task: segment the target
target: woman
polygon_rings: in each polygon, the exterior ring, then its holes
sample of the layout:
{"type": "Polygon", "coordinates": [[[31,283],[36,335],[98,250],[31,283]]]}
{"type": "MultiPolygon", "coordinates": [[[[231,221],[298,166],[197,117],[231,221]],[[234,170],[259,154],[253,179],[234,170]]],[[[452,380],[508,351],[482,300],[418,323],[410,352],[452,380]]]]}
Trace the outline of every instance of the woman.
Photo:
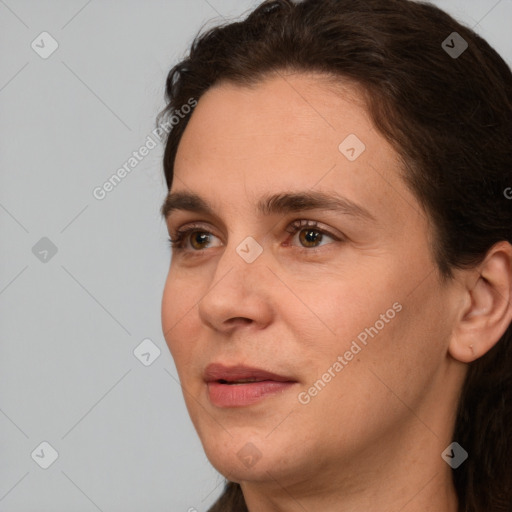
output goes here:
{"type": "Polygon", "coordinates": [[[512,73],[503,60],[482,38],[434,6],[406,0],[278,0],[264,2],[243,21],[214,28],[196,38],[187,57],[170,71],[167,81],[167,104],[159,123],[169,133],[163,162],[169,194],[161,208],[172,240],[172,259],[162,302],[163,331],[177,367],[188,410],[210,462],[227,480],[224,492],[209,511],[372,511],[503,512],[512,510],[511,435],[512,385],[512,199],[512,73]]]}

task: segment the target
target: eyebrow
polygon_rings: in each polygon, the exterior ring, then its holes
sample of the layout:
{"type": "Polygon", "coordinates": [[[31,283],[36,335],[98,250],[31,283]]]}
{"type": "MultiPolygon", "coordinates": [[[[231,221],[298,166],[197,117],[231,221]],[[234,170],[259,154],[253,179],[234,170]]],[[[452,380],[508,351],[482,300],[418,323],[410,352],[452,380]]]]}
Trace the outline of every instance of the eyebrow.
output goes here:
{"type": "MultiPolygon", "coordinates": [[[[282,214],[319,209],[326,210],[348,215],[365,220],[376,222],[376,218],[365,208],[346,198],[335,193],[326,193],[315,191],[306,192],[290,193],[289,192],[269,195],[260,199],[257,204],[257,211],[262,215],[282,214]]],[[[194,212],[210,216],[217,217],[211,204],[199,195],[188,192],[176,192],[168,194],[160,210],[165,220],[173,211],[180,210],[194,212]]]]}

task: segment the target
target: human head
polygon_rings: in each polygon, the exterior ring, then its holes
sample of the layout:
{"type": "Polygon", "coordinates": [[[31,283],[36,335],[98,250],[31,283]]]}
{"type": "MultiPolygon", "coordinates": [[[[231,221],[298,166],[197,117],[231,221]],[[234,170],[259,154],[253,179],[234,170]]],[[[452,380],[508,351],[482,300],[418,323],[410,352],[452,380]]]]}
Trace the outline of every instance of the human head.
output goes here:
{"type": "MultiPolygon", "coordinates": [[[[327,0],[296,3],[285,1],[265,2],[243,22],[214,28],[195,41],[188,57],[172,69],[167,80],[168,106],[163,116],[169,116],[192,98],[199,102],[206,93],[225,84],[251,88],[259,86],[274,73],[286,78],[289,72],[322,74],[335,90],[336,83],[356,85],[376,130],[399,155],[401,177],[426,214],[433,228],[430,243],[431,254],[439,272],[440,282],[450,283],[459,271],[477,269],[493,246],[502,241],[512,241],[512,203],[502,193],[511,184],[512,76],[506,64],[484,40],[432,5],[400,0],[335,1],[327,0]],[[465,52],[453,59],[441,45],[455,31],[470,45],[465,52]]],[[[510,325],[499,341],[475,359],[457,354],[467,368],[452,437],[470,453],[469,459],[453,473],[460,503],[470,510],[505,510],[511,481],[509,465],[510,448],[505,427],[511,418],[511,330],[510,325]]],[[[174,165],[179,145],[193,114],[188,114],[170,131],[165,150],[164,169],[169,190],[173,185],[174,165]]]]}

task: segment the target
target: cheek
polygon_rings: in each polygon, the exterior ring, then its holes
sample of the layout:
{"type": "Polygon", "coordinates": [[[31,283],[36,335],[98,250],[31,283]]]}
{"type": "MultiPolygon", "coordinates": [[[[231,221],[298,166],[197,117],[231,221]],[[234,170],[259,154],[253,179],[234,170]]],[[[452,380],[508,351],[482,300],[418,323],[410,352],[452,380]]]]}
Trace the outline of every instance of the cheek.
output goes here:
{"type": "MultiPolygon", "coordinates": [[[[295,325],[299,324],[304,327],[306,319],[310,320],[308,325],[317,327],[322,335],[317,341],[316,348],[330,349],[343,352],[348,349],[352,341],[358,338],[363,342],[366,338],[371,339],[371,334],[385,332],[400,314],[400,304],[396,304],[401,293],[390,292],[390,290],[397,290],[397,286],[385,281],[378,282],[378,273],[373,280],[370,273],[351,272],[351,275],[328,275],[305,286],[297,286],[297,296],[304,297],[303,301],[307,307],[301,304],[289,308],[290,316],[296,316],[295,325]]],[[[303,337],[297,331],[298,340],[303,337]]]]}
{"type": "MultiPolygon", "coordinates": [[[[366,344],[358,357],[368,371],[367,393],[373,386],[375,397],[379,393],[389,407],[403,402],[414,410],[418,408],[436,381],[436,373],[441,371],[443,362],[446,356],[446,341],[449,335],[449,326],[443,321],[447,306],[442,292],[433,281],[427,280],[413,292],[394,293],[392,298],[398,298],[401,308],[388,323],[378,323],[373,318],[373,327],[380,331],[374,337],[368,336],[366,344]]],[[[365,329],[364,333],[376,332],[372,329],[365,329]]]]}
{"type": "Polygon", "coordinates": [[[347,440],[363,439],[367,442],[374,441],[385,433],[391,434],[398,424],[406,421],[411,411],[404,403],[415,411],[429,386],[430,372],[437,364],[431,351],[427,356],[417,346],[419,340],[414,340],[414,318],[407,309],[407,303],[396,307],[384,300],[382,307],[371,305],[371,311],[362,311],[358,308],[346,308],[343,315],[337,315],[339,337],[326,336],[324,354],[314,349],[307,357],[309,369],[303,390],[306,395],[301,395],[302,403],[298,410],[301,414],[301,422],[322,431],[323,444],[347,449],[347,440]],[[388,324],[379,315],[387,313],[388,324]],[[332,345],[328,346],[327,340],[331,340],[332,345]]]}
{"type": "MultiPolygon", "coordinates": [[[[299,285],[295,288],[298,296],[308,298],[304,301],[308,307],[292,305],[288,307],[290,323],[294,328],[296,339],[301,341],[303,356],[311,363],[307,375],[309,380],[317,379],[333,367],[340,355],[345,360],[333,370],[338,375],[351,373],[351,379],[364,379],[360,393],[366,398],[372,386],[385,386],[377,380],[379,376],[398,390],[408,392],[412,379],[420,387],[439,363],[442,351],[439,341],[444,335],[436,320],[436,314],[442,314],[443,306],[439,291],[434,283],[426,281],[411,294],[411,283],[397,270],[393,273],[368,269],[366,273],[354,273],[349,276],[336,275],[318,282],[299,285]],[[375,375],[368,371],[373,370],[375,375]]],[[[342,379],[334,379],[341,385],[342,379]]]]}
{"type": "Polygon", "coordinates": [[[167,278],[163,292],[161,310],[162,330],[167,344],[172,356],[176,361],[178,368],[181,367],[181,363],[194,348],[194,340],[200,339],[197,332],[198,324],[193,320],[197,315],[197,303],[201,296],[194,292],[194,288],[186,279],[178,279],[171,270],[167,278]]]}

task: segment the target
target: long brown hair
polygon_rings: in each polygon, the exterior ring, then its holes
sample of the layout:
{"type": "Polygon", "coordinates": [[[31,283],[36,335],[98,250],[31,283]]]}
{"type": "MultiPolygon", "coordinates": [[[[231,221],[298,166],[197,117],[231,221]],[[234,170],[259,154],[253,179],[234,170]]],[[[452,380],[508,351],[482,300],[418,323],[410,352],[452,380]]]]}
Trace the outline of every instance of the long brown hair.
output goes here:
{"type": "MultiPolygon", "coordinates": [[[[172,68],[166,82],[167,106],[158,119],[158,123],[167,120],[193,97],[196,101],[213,85],[225,80],[244,85],[255,84],[270,74],[286,70],[319,72],[355,83],[366,97],[368,111],[375,125],[401,156],[404,163],[403,178],[433,220],[436,232],[432,251],[443,279],[451,279],[453,268],[468,268],[480,263],[491,246],[502,240],[512,241],[512,202],[503,194],[512,184],[512,73],[506,63],[485,40],[435,6],[410,0],[271,0],[261,3],[244,21],[227,23],[198,34],[187,57],[172,68]],[[460,55],[450,53],[449,48],[464,49],[462,39],[468,46],[460,55]]],[[[453,437],[469,454],[469,458],[452,473],[461,512],[510,512],[512,508],[512,328],[510,324],[504,336],[487,354],[470,364],[459,403],[453,437]]],[[[171,188],[176,150],[192,113],[188,113],[172,127],[166,143],[163,163],[167,187],[171,188]]],[[[227,481],[225,491],[209,512],[247,511],[240,485],[227,481]]]]}

